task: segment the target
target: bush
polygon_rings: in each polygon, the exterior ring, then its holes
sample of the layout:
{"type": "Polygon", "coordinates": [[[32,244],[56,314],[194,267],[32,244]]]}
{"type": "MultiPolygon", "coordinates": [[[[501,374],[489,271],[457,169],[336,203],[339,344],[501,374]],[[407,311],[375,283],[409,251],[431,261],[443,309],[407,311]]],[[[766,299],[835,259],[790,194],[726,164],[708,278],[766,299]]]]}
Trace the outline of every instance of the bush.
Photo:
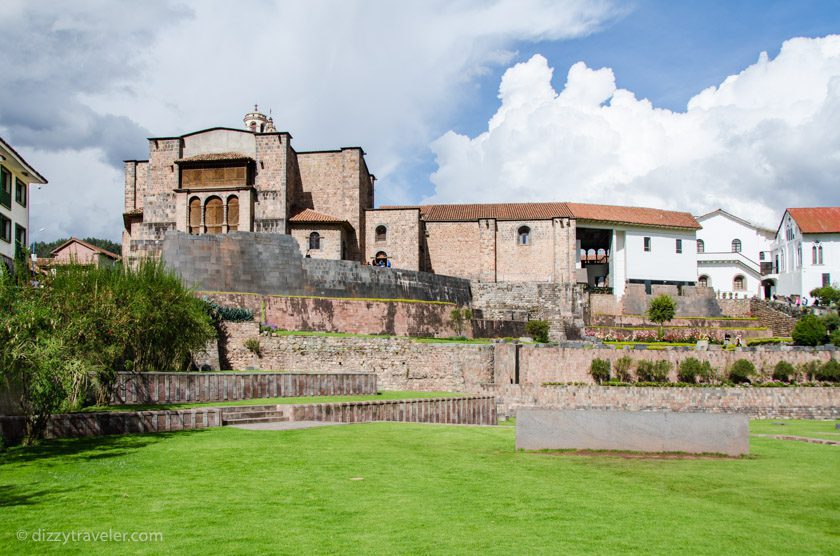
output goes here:
{"type": "Polygon", "coordinates": [[[830,359],[819,366],[818,370],[815,374],[815,378],[821,381],[836,382],[840,382],[840,362],[834,359],[830,359]]]}
{"type": "Polygon", "coordinates": [[[686,383],[696,383],[699,379],[704,382],[710,381],[713,371],[709,362],[705,361],[702,362],[693,357],[689,357],[681,362],[678,371],[678,381],[686,383]]]}
{"type": "Polygon", "coordinates": [[[191,353],[203,349],[215,333],[203,303],[192,295],[175,275],[165,269],[159,261],[145,260],[135,269],[126,266],[88,267],[69,265],[61,268],[53,275],[40,276],[38,287],[33,287],[25,275],[13,277],[0,268],[0,368],[0,374],[20,386],[23,396],[23,411],[27,418],[25,442],[30,443],[42,436],[49,413],[77,409],[89,402],[104,404],[108,402],[118,371],[139,372],[185,370],[191,361],[191,353]]]}
{"type": "Polygon", "coordinates": [[[756,374],[755,366],[748,360],[744,359],[738,359],[732,366],[729,372],[729,380],[737,384],[750,382],[750,377],[756,374]]]}
{"type": "Polygon", "coordinates": [[[592,360],[590,368],[590,373],[595,382],[599,384],[610,380],[610,361],[602,359],[596,358],[592,360]]]}
{"type": "Polygon", "coordinates": [[[811,297],[819,299],[821,305],[827,306],[840,303],[840,290],[831,286],[825,286],[813,289],[810,292],[811,297]]]}
{"type": "Polygon", "coordinates": [[[804,363],[801,363],[798,367],[799,371],[803,376],[805,380],[814,380],[819,371],[820,362],[816,360],[812,360],[804,363]]]}
{"type": "Polygon", "coordinates": [[[254,354],[258,357],[262,357],[260,340],[256,338],[249,338],[244,341],[244,347],[249,351],[254,354]]]}
{"type": "Polygon", "coordinates": [[[833,332],[832,333],[830,337],[830,342],[835,346],[840,347],[840,329],[838,329],[833,332]]]}
{"type": "Polygon", "coordinates": [[[547,343],[549,340],[549,325],[548,321],[542,320],[531,320],[526,323],[525,328],[526,334],[533,338],[537,343],[547,343]]]}
{"type": "Polygon", "coordinates": [[[651,300],[647,313],[648,318],[653,322],[659,324],[670,321],[674,318],[676,311],[676,303],[673,298],[665,294],[662,294],[651,300]]]}
{"type": "Polygon", "coordinates": [[[820,319],[813,315],[808,314],[804,316],[797,321],[792,333],[792,337],[796,345],[809,346],[816,346],[824,343],[826,336],[826,328],[820,319]]]}
{"type": "Polygon", "coordinates": [[[826,328],[828,334],[832,334],[836,330],[840,329],[840,315],[836,312],[829,312],[819,318],[823,324],[826,328]]]}
{"type": "Polygon", "coordinates": [[[672,364],[666,360],[660,360],[655,362],[643,360],[638,362],[636,372],[638,382],[654,382],[659,383],[668,382],[668,375],[672,368],[672,364]]]}
{"type": "Polygon", "coordinates": [[[633,378],[632,373],[633,360],[628,356],[623,356],[616,360],[613,366],[615,379],[622,382],[632,382],[633,378]]]}
{"type": "Polygon", "coordinates": [[[773,370],[772,377],[775,380],[786,382],[790,382],[792,376],[795,372],[795,369],[793,365],[785,361],[779,361],[775,366],[773,370]]]}

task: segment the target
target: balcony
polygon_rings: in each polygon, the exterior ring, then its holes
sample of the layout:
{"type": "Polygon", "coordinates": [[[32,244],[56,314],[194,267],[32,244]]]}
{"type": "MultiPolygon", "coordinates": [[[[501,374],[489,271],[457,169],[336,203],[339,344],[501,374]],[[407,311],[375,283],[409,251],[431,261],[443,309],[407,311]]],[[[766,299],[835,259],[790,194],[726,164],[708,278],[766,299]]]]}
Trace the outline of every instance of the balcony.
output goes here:
{"type": "MultiPolygon", "coordinates": [[[[737,264],[756,274],[763,274],[762,270],[763,266],[760,266],[759,263],[747,257],[743,253],[737,252],[705,252],[701,253],[697,253],[697,258],[698,264],[709,263],[737,264]]],[[[772,272],[772,263],[761,263],[761,265],[769,264],[772,272]]]]}

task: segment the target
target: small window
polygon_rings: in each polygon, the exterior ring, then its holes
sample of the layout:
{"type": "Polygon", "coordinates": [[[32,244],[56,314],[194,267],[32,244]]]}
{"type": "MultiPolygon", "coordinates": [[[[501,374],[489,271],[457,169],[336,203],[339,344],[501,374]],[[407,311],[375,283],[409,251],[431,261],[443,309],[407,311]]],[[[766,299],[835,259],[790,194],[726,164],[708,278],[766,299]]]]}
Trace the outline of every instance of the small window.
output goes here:
{"type": "Polygon", "coordinates": [[[765,252],[761,251],[759,254],[759,257],[760,261],[764,261],[765,259],[765,252]]]}
{"type": "Polygon", "coordinates": [[[321,238],[319,232],[312,232],[309,236],[309,250],[321,250],[321,238]]]}
{"type": "Polygon", "coordinates": [[[650,252],[651,250],[651,238],[649,237],[644,237],[643,241],[644,247],[644,251],[646,252],[650,252]]]}
{"type": "Polygon", "coordinates": [[[818,249],[818,263],[816,263],[820,265],[824,264],[823,259],[823,246],[819,244],[818,249]]]}
{"type": "Polygon", "coordinates": [[[709,281],[709,280],[708,276],[704,275],[698,278],[698,285],[702,287],[708,287],[709,281]]]}
{"type": "Polygon", "coordinates": [[[518,245],[530,245],[530,235],[531,229],[527,226],[523,226],[518,229],[517,235],[518,233],[518,245]]]}
{"type": "Polygon", "coordinates": [[[734,253],[740,253],[742,249],[741,241],[738,239],[733,239],[731,245],[731,251],[734,253]]]}
{"type": "Polygon", "coordinates": [[[26,228],[16,224],[15,227],[15,254],[16,258],[22,257],[26,248],[27,241],[27,237],[26,228]]]}
{"type": "Polygon", "coordinates": [[[12,235],[11,220],[4,215],[0,214],[0,240],[1,240],[7,243],[11,242],[12,235]]]}
{"type": "Polygon", "coordinates": [[[682,253],[682,241],[681,239],[677,239],[675,240],[676,244],[675,247],[677,255],[682,253]]]}
{"type": "Polygon", "coordinates": [[[705,251],[705,245],[703,240],[698,238],[697,243],[697,253],[704,253],[705,251]]]}
{"type": "Polygon", "coordinates": [[[822,276],[822,285],[823,287],[830,286],[831,282],[830,281],[830,273],[823,273],[822,276]]]}
{"type": "Polygon", "coordinates": [[[12,174],[4,167],[0,165],[0,204],[7,208],[11,208],[12,177],[12,174]]]}
{"type": "Polygon", "coordinates": [[[15,198],[17,203],[25,207],[27,202],[27,187],[26,183],[19,179],[16,179],[15,184],[15,198]]]}
{"type": "Polygon", "coordinates": [[[733,290],[736,291],[742,291],[745,289],[744,284],[744,277],[741,275],[739,275],[734,278],[733,283],[733,290]]]}
{"type": "Polygon", "coordinates": [[[378,225],[375,230],[375,242],[385,242],[387,238],[387,228],[383,225],[378,225]]]}

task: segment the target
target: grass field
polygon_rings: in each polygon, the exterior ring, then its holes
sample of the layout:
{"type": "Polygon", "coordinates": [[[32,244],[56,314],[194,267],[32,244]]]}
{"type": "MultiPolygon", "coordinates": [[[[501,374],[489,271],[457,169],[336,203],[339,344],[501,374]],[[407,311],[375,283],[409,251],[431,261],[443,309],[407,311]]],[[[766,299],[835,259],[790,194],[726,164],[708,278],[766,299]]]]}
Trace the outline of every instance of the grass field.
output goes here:
{"type": "MultiPolygon", "coordinates": [[[[517,452],[513,449],[515,428],[376,423],[279,432],[220,428],[188,432],[52,441],[35,448],[14,448],[0,454],[0,554],[28,554],[58,548],[70,553],[241,554],[295,553],[600,554],[617,553],[674,554],[840,554],[840,448],[754,437],[749,458],[664,460],[517,452]],[[59,546],[16,539],[39,531],[91,531],[162,532],[164,541],[143,544],[75,543],[59,546]]],[[[789,423],[788,427],[819,432],[833,430],[834,423],[789,423]]],[[[763,422],[752,424],[757,432],[775,426],[763,422]]]]}
{"type": "Polygon", "coordinates": [[[110,411],[176,410],[203,407],[216,407],[239,406],[268,405],[305,404],[335,402],[376,401],[427,398],[454,397],[464,395],[451,392],[390,391],[382,391],[372,395],[320,396],[257,398],[240,400],[209,402],[192,402],[161,404],[144,404],[101,406],[90,406],[83,409],[83,412],[110,411]]]}

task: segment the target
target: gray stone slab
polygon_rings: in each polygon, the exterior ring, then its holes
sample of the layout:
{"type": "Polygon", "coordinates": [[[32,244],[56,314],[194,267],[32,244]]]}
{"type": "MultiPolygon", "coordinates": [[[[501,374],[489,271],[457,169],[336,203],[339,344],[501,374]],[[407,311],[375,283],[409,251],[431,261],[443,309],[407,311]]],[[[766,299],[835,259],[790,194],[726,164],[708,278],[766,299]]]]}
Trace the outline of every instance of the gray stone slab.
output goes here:
{"type": "Polygon", "coordinates": [[[250,430],[271,430],[276,431],[304,429],[329,426],[346,425],[351,423],[337,422],[309,421],[282,421],[278,422],[256,423],[237,425],[228,425],[229,427],[250,430]]]}
{"type": "Polygon", "coordinates": [[[572,410],[540,408],[522,408],[517,411],[516,436],[516,448],[530,450],[555,449],[577,449],[658,452],[717,453],[735,456],[749,453],[749,418],[745,415],[689,412],[645,411],[572,410]]]}

